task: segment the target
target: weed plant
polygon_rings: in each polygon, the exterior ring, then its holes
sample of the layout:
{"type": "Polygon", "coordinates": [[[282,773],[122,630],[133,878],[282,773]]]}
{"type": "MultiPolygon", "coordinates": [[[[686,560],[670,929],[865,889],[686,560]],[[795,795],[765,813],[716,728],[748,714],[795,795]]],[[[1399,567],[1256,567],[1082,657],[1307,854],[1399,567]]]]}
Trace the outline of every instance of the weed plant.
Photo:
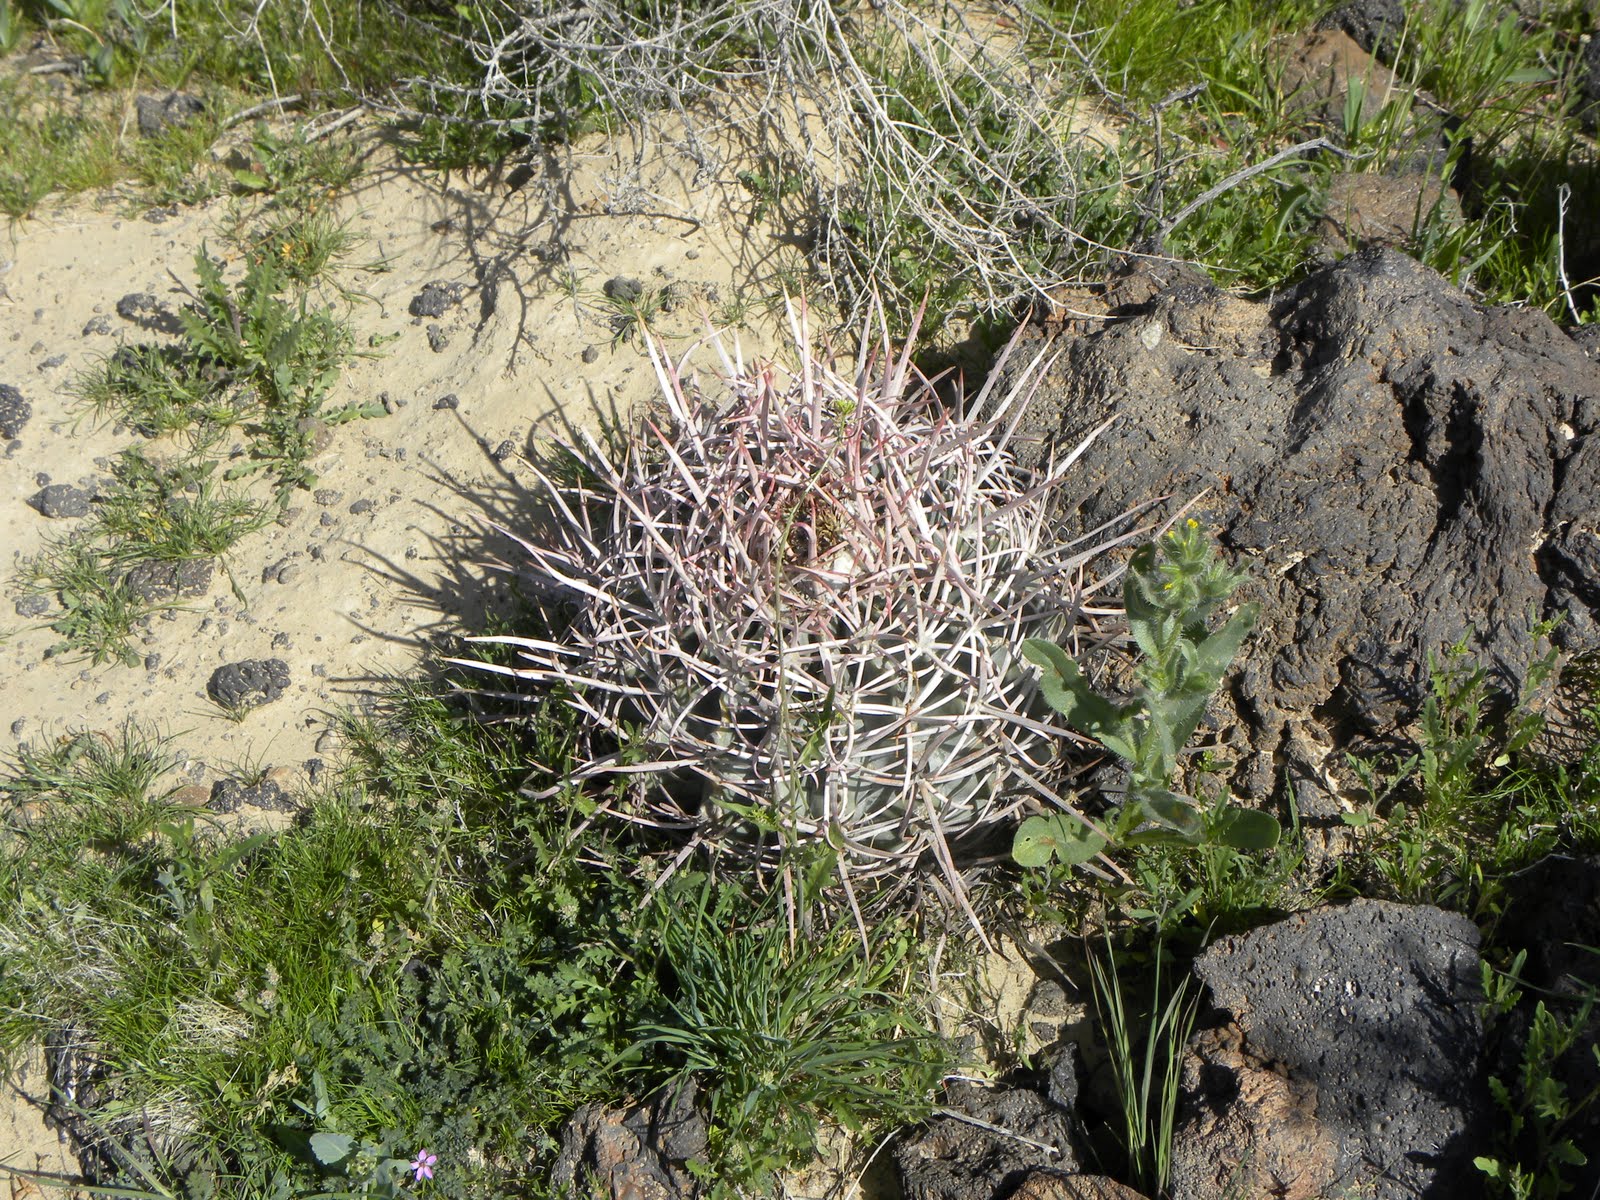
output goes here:
{"type": "MultiPolygon", "coordinates": [[[[1587,749],[1571,761],[1547,758],[1536,751],[1544,721],[1532,700],[1557,669],[1554,651],[1545,653],[1530,667],[1523,695],[1509,700],[1492,693],[1486,671],[1469,660],[1464,644],[1457,644],[1436,664],[1416,730],[1416,751],[1396,761],[1351,760],[1369,802],[1345,820],[1361,832],[1360,855],[1349,869],[1356,887],[1414,902],[1435,903],[1487,922],[1499,911],[1505,877],[1556,850],[1587,851],[1600,845],[1600,739],[1586,738],[1587,749]]],[[[1543,625],[1535,636],[1547,636],[1551,626],[1543,625]]],[[[1595,722],[1592,710],[1583,719],[1595,722]]]]}
{"type": "Polygon", "coordinates": [[[1125,1173],[1146,1195],[1165,1196],[1170,1179],[1173,1136],[1175,1132],[1184,1049],[1199,1012],[1198,998],[1191,993],[1187,974],[1172,984],[1170,972],[1174,969],[1159,938],[1153,948],[1146,1010],[1136,1010],[1123,988],[1115,948],[1107,935],[1104,961],[1092,951],[1088,955],[1094,1003],[1100,1029],[1109,1054],[1114,1086],[1120,1108],[1120,1123],[1115,1132],[1125,1157],[1125,1173]]]}
{"type": "Polygon", "coordinates": [[[791,942],[787,927],[742,884],[688,872],[652,883],[638,855],[583,820],[584,804],[529,804],[529,754],[562,759],[574,736],[556,707],[523,726],[485,725],[431,691],[402,687],[383,717],[344,722],[351,757],[338,788],[308,797],[300,821],[279,833],[227,834],[164,783],[172,745],[130,727],[113,739],[78,733],[42,750],[23,749],[0,784],[7,820],[0,842],[0,1046],[8,1056],[70,1028],[74,1082],[102,1099],[70,1120],[80,1136],[109,1145],[98,1182],[153,1194],[299,1195],[350,1190],[381,1194],[421,1149],[436,1156],[436,1186],[456,1195],[525,1195],[548,1174],[553,1126],[577,1106],[695,1074],[711,1097],[712,1144],[699,1168],[710,1180],[754,1179],[806,1152],[820,1116],[861,1123],[919,1115],[943,1061],[908,993],[921,960],[919,943],[897,932],[865,958],[847,933],[791,942]]]}
{"type": "MultiPolygon", "coordinates": [[[[1561,1077],[1592,1078],[1600,1066],[1600,1019],[1596,1013],[1597,993],[1592,984],[1575,996],[1540,997],[1534,1004],[1519,1038],[1520,1050],[1511,1073],[1491,1076],[1488,1087],[1501,1118],[1491,1153],[1475,1157],[1474,1163],[1487,1179],[1489,1195],[1517,1200],[1552,1200],[1574,1190],[1569,1169],[1588,1165],[1587,1149],[1572,1138],[1574,1121],[1600,1100],[1600,1083],[1575,1095],[1561,1077]],[[1571,1072],[1573,1060],[1592,1056],[1594,1067],[1571,1072]]],[[[1520,951],[1504,972],[1496,971],[1487,960],[1482,965],[1485,1018],[1491,1038],[1508,1034],[1519,1006],[1526,1011],[1521,973],[1527,955],[1520,951]]]]}
{"type": "Polygon", "coordinates": [[[76,382],[77,393],[97,417],[116,417],[146,437],[179,437],[188,445],[161,459],[137,447],[121,452],[89,522],[71,536],[48,546],[22,567],[21,582],[26,589],[55,598],[61,608],[48,619],[66,649],[98,662],[137,662],[129,637],[152,606],[136,600],[124,573],[139,561],[174,563],[225,556],[234,545],[278,516],[294,489],[314,484],[310,463],[319,436],[328,426],[383,413],[380,405],[358,402],[329,410],[324,400],[354,350],[348,324],[333,308],[313,303],[307,289],[323,278],[343,242],[337,227],[316,226],[321,242],[306,256],[278,229],[283,256],[262,251],[248,256],[242,278],[229,282],[220,263],[202,249],[195,262],[200,281],[181,316],[186,337],[179,346],[126,346],[89,369],[76,382]],[[245,455],[224,465],[220,436],[237,426],[246,433],[245,455]],[[267,487],[250,490],[249,476],[265,475],[267,487]]]}

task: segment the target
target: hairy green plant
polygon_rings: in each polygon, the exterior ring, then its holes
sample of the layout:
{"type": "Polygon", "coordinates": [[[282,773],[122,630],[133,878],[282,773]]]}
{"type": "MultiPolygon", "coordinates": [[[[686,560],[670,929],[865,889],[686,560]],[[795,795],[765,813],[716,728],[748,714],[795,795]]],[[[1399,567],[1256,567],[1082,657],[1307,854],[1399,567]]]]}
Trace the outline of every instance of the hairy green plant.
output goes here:
{"type": "Polygon", "coordinates": [[[1268,849],[1278,841],[1279,823],[1269,814],[1223,803],[1209,806],[1168,790],[1183,751],[1256,618],[1256,605],[1242,605],[1218,630],[1209,629],[1209,618],[1246,577],[1218,563],[1199,523],[1192,519],[1132,555],[1124,583],[1124,604],[1130,631],[1140,653],[1135,671],[1141,694],[1126,703],[1098,694],[1063,647],[1039,638],[1023,642],[1022,654],[1041,668],[1041,694],[1074,727],[1129,763],[1128,783],[1122,802],[1110,810],[1102,830],[1072,813],[1030,817],[1017,829],[1012,854],[1023,866],[1040,866],[1054,858],[1069,863],[1087,861],[1110,845],[1199,844],[1210,841],[1245,850],[1268,849]]]}
{"type": "Polygon", "coordinates": [[[273,205],[286,211],[312,215],[320,203],[349,184],[359,175],[361,164],[355,150],[347,144],[331,140],[311,139],[303,126],[281,135],[262,121],[255,126],[247,163],[230,168],[235,186],[244,193],[269,195],[273,205]]]}
{"type": "Polygon", "coordinates": [[[252,422],[249,460],[229,468],[226,476],[235,479],[268,468],[275,478],[280,502],[296,487],[310,486],[316,480],[308,465],[319,427],[382,414],[381,404],[353,403],[333,412],[324,410],[324,400],[354,351],[349,325],[326,307],[314,307],[303,291],[296,293],[287,268],[276,256],[259,255],[249,258],[242,278],[232,285],[225,280],[221,265],[203,249],[196,256],[197,285],[191,306],[180,314],[192,352],[231,371],[233,386],[241,390],[241,410],[252,422]]]}

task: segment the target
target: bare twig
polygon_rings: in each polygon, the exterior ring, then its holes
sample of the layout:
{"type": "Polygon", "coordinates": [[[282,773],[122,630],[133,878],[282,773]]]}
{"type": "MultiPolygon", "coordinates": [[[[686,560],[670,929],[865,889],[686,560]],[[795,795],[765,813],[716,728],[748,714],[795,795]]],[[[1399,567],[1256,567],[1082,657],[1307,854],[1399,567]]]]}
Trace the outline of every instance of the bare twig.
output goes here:
{"type": "Polygon", "coordinates": [[[225,131],[254,118],[295,106],[303,102],[304,97],[298,93],[287,96],[279,97],[255,105],[231,115],[221,126],[225,131]]]}
{"type": "Polygon", "coordinates": [[[1575,326],[1582,321],[1573,295],[1572,286],[1567,273],[1565,257],[1564,223],[1571,196],[1571,185],[1565,182],[1558,186],[1558,222],[1557,261],[1558,273],[1562,286],[1562,293],[1575,326]]]}
{"type": "Polygon", "coordinates": [[[1058,1146],[1035,1139],[952,1108],[939,1107],[933,1110],[933,1115],[958,1121],[1026,1145],[1043,1152],[1052,1157],[1060,1157],[1062,1152],[1058,1146]]]}

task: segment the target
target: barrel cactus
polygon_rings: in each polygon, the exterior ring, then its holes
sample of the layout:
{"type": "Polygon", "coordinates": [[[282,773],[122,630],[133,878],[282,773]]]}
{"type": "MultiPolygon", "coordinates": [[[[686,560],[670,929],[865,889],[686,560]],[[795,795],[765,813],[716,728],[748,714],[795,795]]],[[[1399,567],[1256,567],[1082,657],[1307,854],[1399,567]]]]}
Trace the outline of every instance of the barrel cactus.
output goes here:
{"type": "Polygon", "coordinates": [[[1075,454],[1038,473],[1018,468],[1008,445],[1022,393],[945,402],[903,354],[864,355],[848,370],[812,350],[803,315],[790,316],[798,362],[793,372],[723,356],[722,386],[710,391],[653,345],[662,403],[616,451],[580,431],[537,476],[548,517],[537,534],[507,531],[526,552],[522,581],[547,610],[549,637],[479,637],[514,648],[511,662],[457,661],[517,681],[507,691],[563,697],[581,716],[577,779],[635,774],[651,783],[628,791],[631,819],[688,830],[725,847],[769,855],[786,844],[825,839],[859,872],[887,869],[933,847],[948,862],[947,842],[1013,815],[1032,798],[1050,799],[1049,770],[1064,741],[1082,740],[1045,706],[1019,648],[1031,637],[1072,644],[1099,616],[1082,581],[1102,542],[1061,543],[1050,510],[1075,454]]]}

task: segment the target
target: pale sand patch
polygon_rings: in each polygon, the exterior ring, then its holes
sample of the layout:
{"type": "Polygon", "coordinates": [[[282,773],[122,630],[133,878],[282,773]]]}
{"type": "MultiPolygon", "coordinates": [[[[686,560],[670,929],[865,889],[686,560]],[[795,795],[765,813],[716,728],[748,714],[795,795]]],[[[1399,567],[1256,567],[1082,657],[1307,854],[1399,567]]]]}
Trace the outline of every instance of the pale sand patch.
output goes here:
{"type": "MultiPolygon", "coordinates": [[[[46,653],[60,638],[41,623],[16,617],[9,589],[0,612],[1,736],[36,743],[76,727],[110,728],[131,717],[172,733],[191,760],[190,779],[209,781],[232,764],[297,768],[316,756],[329,712],[369,697],[383,678],[413,671],[426,640],[444,632],[472,632],[509,599],[506,582],[481,567],[497,548],[477,521],[526,522],[531,474],[523,457],[541,436],[624,416],[657,394],[656,373],[634,337],[615,344],[604,282],[620,274],[677,298],[655,324],[679,353],[736,300],[773,297],[780,244],[747,218],[754,201],[729,167],[706,170],[667,143],[653,142],[635,168],[636,146],[593,139],[574,150],[552,189],[411,172],[378,146],[373,168],[337,206],[368,239],[352,258],[387,263],[385,273],[350,273],[349,285],[371,296],[350,312],[358,346],[400,335],[348,369],[327,399],[328,408],[389,395],[392,415],[340,425],[314,465],[317,491],[296,493],[291,517],[243,540],[203,597],[154,618],[136,647],[155,668],[97,667],[46,653]],[[225,662],[272,657],[288,663],[292,681],[284,696],[233,723],[205,695],[211,673],[225,662]],[[439,318],[414,318],[407,309],[425,283],[465,284],[464,300],[439,318]],[[436,325],[448,343],[432,349],[427,326],[436,325]]],[[[148,291],[176,313],[202,242],[219,252],[224,200],[152,224],[104,197],[69,205],[19,227],[0,257],[0,381],[20,388],[34,409],[19,445],[0,461],[0,513],[6,573],[74,522],[44,518],[27,504],[42,471],[59,484],[105,475],[108,456],[141,439],[89,420],[67,390],[74,374],[111,349],[152,337],[114,311],[124,293],[148,291]],[[98,314],[111,322],[112,334],[85,336],[80,330],[98,314]],[[40,371],[40,362],[63,353],[65,363],[40,371]]],[[[695,361],[710,372],[719,357],[703,349],[695,361]]]]}

